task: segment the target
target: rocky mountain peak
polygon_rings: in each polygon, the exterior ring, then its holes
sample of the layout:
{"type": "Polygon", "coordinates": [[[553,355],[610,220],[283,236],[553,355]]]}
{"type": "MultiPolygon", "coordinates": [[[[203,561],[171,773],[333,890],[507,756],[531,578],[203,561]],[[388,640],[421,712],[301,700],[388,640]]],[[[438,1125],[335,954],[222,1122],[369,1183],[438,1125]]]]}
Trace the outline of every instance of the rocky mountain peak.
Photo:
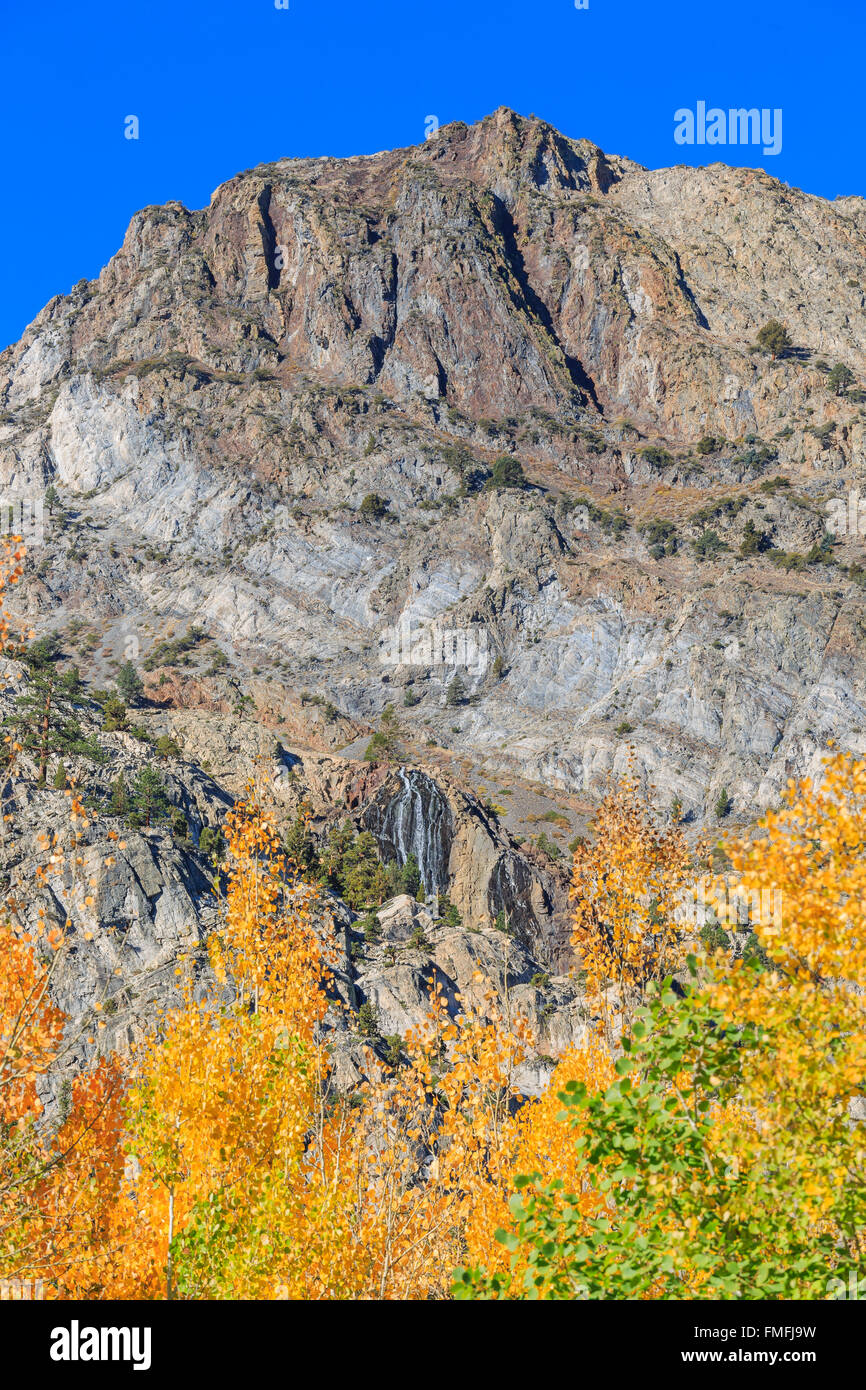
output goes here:
{"type": "MultiPolygon", "coordinates": [[[[198,212],[173,202],[136,213],[121,248],[98,277],[53,300],[0,360],[0,475],[8,489],[58,495],[20,598],[38,628],[62,630],[94,680],[104,682],[130,640],[176,721],[193,711],[243,710],[295,744],[350,759],[362,753],[388,705],[395,707],[407,763],[434,755],[466,781],[521,793],[526,814],[562,816],[560,854],[604,784],[633,758],[664,807],[678,799],[697,823],[711,818],[722,789],[745,819],[772,802],[789,776],[816,768],[831,733],[856,747],[863,734],[863,604],[857,530],[829,536],[830,505],[847,507],[862,477],[864,434],[866,204],[858,197],[829,202],[784,186],[761,171],[714,166],[649,170],[503,107],[472,126],[453,122],[416,147],[345,159],[282,159],[230,177],[198,212]],[[790,344],[775,356],[758,347],[759,332],[773,318],[786,325],[790,344]],[[407,626],[422,636],[422,656],[390,656],[407,626]],[[84,661],[79,631],[101,634],[84,661]]],[[[527,842],[541,832],[497,797],[504,821],[527,842]]]]}

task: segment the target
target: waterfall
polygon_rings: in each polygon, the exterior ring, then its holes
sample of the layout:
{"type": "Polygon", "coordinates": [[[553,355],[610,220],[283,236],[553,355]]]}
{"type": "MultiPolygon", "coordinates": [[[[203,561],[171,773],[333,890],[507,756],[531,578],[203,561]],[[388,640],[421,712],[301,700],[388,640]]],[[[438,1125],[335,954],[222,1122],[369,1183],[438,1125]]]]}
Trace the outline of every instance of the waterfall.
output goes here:
{"type": "Polygon", "coordinates": [[[420,770],[402,768],[398,772],[399,790],[393,791],[393,783],[386,787],[364,813],[363,820],[366,828],[372,832],[385,860],[395,860],[402,867],[411,853],[416,858],[424,885],[428,893],[446,888],[448,884],[448,865],[453,835],[453,818],[448,800],[434,781],[420,770]]]}

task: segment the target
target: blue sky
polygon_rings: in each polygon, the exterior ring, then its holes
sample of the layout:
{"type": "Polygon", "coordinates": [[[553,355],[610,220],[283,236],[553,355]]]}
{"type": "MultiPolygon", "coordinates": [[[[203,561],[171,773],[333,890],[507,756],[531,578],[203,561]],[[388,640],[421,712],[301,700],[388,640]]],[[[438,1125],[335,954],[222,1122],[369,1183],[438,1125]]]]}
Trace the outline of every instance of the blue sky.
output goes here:
{"type": "Polygon", "coordinates": [[[503,104],[545,118],[572,137],[584,137],[650,166],[714,161],[763,167],[785,181],[823,196],[866,192],[862,105],[866,12],[861,0],[733,0],[590,0],[586,10],[567,0],[294,0],[281,10],[270,0],[81,0],[1,1],[0,122],[4,165],[0,225],[0,348],[14,340],[50,297],[97,273],[121,243],[129,218],[139,207],[172,199],[200,208],[223,180],[260,162],[286,156],[364,153],[421,141],[427,116],[474,121],[503,104]],[[673,112],[704,100],[708,106],[783,109],[782,152],[769,158],[754,146],[675,145],[673,112]],[[124,139],[124,119],[139,117],[139,140],[124,139]]]}

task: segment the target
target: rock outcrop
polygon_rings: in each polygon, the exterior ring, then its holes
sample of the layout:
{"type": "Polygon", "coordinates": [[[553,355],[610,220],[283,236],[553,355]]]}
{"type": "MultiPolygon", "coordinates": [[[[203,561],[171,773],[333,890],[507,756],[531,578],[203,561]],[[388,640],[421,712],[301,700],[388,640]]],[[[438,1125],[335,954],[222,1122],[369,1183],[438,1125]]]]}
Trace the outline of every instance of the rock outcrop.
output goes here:
{"type": "Polygon", "coordinates": [[[866,203],[855,197],[828,202],[785,187],[759,171],[712,167],[650,171],[504,109],[473,127],[450,125],[421,147],[350,160],[284,160],[230,178],[202,212],[171,204],[135,215],[122,248],[96,280],[52,301],[1,360],[0,481],[17,494],[58,493],[22,599],[38,626],[88,625],[99,635],[98,670],[131,649],[154,659],[166,701],[228,711],[242,705],[311,747],[336,753],[369,730],[388,701],[406,699],[405,723],[417,739],[487,763],[499,775],[590,798],[625,762],[627,729],[648,783],[701,821],[724,785],[745,818],[774,801],[789,775],[815,770],[829,735],[860,748],[865,724],[861,631],[860,536],[838,536],[844,570],[807,558],[825,535],[828,501],[846,499],[863,475],[863,391],[828,389],[827,366],[841,360],[861,383],[866,366],[866,203]],[[485,660],[465,672],[471,703],[450,711],[444,700],[460,658],[388,664],[382,654],[399,624],[484,637],[485,660]],[[167,671],[159,652],[192,622],[204,628],[221,666],[167,671]],[[483,489],[497,454],[517,455],[534,486],[521,492],[483,489]],[[795,347],[776,361],[753,350],[757,329],[773,316],[785,321],[795,347]],[[759,545],[739,554],[749,522],[759,545]]]}
{"type": "MultiPolygon", "coordinates": [[[[51,301],[0,362],[0,492],[47,505],[13,602],[39,634],[53,629],[91,687],[108,685],[127,658],[144,669],[146,733],[176,740],[180,759],[164,766],[171,798],[188,825],[189,846],[144,834],[101,890],[101,911],[145,923],[140,959],[150,968],[202,926],[196,844],[255,772],[287,818],[306,800],[318,832],[345,815],[373,833],[385,858],[415,854],[429,889],[445,891],[479,942],[501,944],[500,913],[543,974],[565,968],[567,855],[609,779],[633,767],[662,814],[678,801],[690,827],[711,820],[722,789],[745,824],[776,801],[789,778],[819,772],[827,741],[866,753],[866,596],[857,494],[864,481],[866,338],[866,202],[856,196],[828,202],[786,187],[760,171],[712,167],[651,170],[502,109],[474,126],[449,125],[421,147],[350,159],[281,160],[231,177],[198,212],[175,203],[141,210],[102,275],[51,301]],[[755,347],[759,328],[774,317],[787,325],[792,346],[775,359],[755,347]],[[377,729],[389,757],[365,762],[363,752],[377,729]],[[853,381],[834,385],[835,364],[847,366],[853,381]]],[[[391,1022],[412,1015],[419,976],[409,961],[399,990],[372,959],[362,972],[391,1022]]],[[[113,769],[151,757],[139,738],[116,734],[108,767],[87,772],[95,803],[105,802],[113,769]]],[[[52,792],[31,790],[26,814],[51,819],[52,792]]],[[[72,1004],[91,987],[69,983],[72,1004]]]]}

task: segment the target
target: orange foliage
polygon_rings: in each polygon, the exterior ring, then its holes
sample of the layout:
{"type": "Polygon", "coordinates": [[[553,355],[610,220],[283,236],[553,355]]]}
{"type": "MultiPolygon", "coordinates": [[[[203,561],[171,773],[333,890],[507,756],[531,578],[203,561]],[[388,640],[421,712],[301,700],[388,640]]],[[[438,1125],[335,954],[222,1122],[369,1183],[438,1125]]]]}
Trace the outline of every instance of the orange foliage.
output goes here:
{"type": "Polygon", "coordinates": [[[574,909],[573,944],[586,973],[588,991],[607,1007],[606,993],[613,985],[618,1006],[629,1018],[633,1002],[651,981],[659,981],[682,966],[686,957],[683,936],[673,914],[679,895],[689,880],[691,855],[684,835],[677,823],[660,828],[640,798],[636,781],[628,778],[606,795],[594,821],[595,839],[592,845],[580,845],[575,853],[571,892],[574,909]]]}

